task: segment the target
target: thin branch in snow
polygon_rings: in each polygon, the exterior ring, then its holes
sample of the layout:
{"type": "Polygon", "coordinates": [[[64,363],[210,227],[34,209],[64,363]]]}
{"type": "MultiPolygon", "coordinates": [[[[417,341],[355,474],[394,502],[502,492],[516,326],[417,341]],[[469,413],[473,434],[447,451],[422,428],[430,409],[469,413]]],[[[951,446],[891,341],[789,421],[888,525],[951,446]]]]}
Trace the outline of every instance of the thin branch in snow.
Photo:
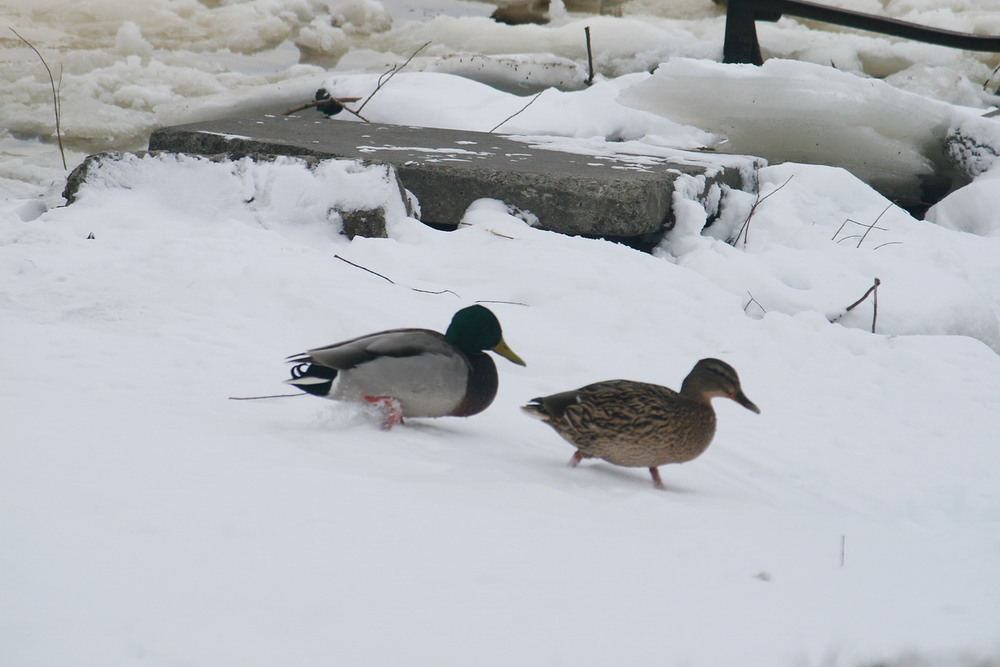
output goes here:
{"type": "MultiPolygon", "coordinates": [[[[334,257],[350,265],[363,270],[379,277],[394,285],[399,284],[382,274],[366,267],[346,259],[339,255],[334,255],[334,257]]],[[[427,294],[435,295],[448,294],[461,298],[462,296],[450,289],[438,290],[427,290],[418,288],[408,287],[412,291],[427,294]]],[[[519,305],[528,305],[520,302],[480,300],[475,303],[499,303],[519,305]]]]}
{"type": "Polygon", "coordinates": [[[535,102],[540,96],[544,90],[533,96],[531,100],[519,110],[502,121],[491,129],[488,133],[493,133],[500,127],[513,118],[523,112],[535,102]]]}
{"type": "Polygon", "coordinates": [[[749,224],[759,205],[764,201],[787,185],[794,176],[794,174],[787,178],[786,181],[763,197],[760,196],[759,185],[756,199],[738,233],[732,244],[734,247],[739,242],[741,235],[744,240],[744,248],[748,244],[749,224]]]}
{"type": "Polygon", "coordinates": [[[984,83],[983,86],[983,91],[987,90],[987,87],[1000,69],[1000,65],[998,65],[991,73],[984,83]]]}
{"type": "MultiPolygon", "coordinates": [[[[381,278],[394,285],[399,284],[384,275],[366,267],[351,261],[339,255],[335,254],[334,257],[350,265],[363,270],[381,278]]],[[[446,289],[437,291],[420,289],[410,287],[412,291],[423,293],[436,295],[448,293],[460,298],[462,297],[452,290],[446,289]]]]}
{"type": "Polygon", "coordinates": [[[416,292],[417,292],[435,295],[446,294],[451,294],[457,297],[461,298],[460,295],[449,289],[439,290],[427,290],[416,288],[409,288],[416,292]]]}
{"type": "Polygon", "coordinates": [[[849,312],[866,300],[869,295],[876,291],[878,287],[881,283],[880,279],[875,278],[872,286],[865,292],[863,296],[853,303],[846,308],[845,311],[849,312]]]}
{"type": "Polygon", "coordinates": [[[367,104],[392,77],[408,65],[417,54],[433,42],[428,41],[415,50],[402,64],[393,67],[389,70],[381,75],[377,83],[375,90],[368,96],[357,110],[351,113],[360,114],[361,111],[367,104]]]}
{"type": "Polygon", "coordinates": [[[56,134],[58,144],[64,169],[68,169],[62,138],[61,127],[61,102],[60,95],[61,89],[62,71],[60,66],[59,84],[57,85],[50,68],[45,59],[35,46],[23,37],[13,28],[8,28],[38,56],[46,70],[49,78],[52,92],[56,134]]]}
{"type": "Polygon", "coordinates": [[[335,253],[334,258],[338,259],[357,268],[361,269],[379,277],[385,280],[394,285],[397,284],[393,280],[379,273],[361,265],[355,263],[335,253]]]}
{"type": "Polygon", "coordinates": [[[295,394],[273,395],[242,397],[236,397],[232,396],[228,397],[228,400],[246,401],[249,400],[260,400],[277,398],[294,397],[305,396],[309,394],[305,393],[297,393],[295,394]]]}
{"type": "Polygon", "coordinates": [[[528,304],[521,302],[502,300],[477,300],[476,303],[491,303],[513,305],[518,305],[527,307],[528,304]]]}
{"type": "MultiPolygon", "coordinates": [[[[496,236],[503,238],[512,240],[516,240],[514,237],[504,234],[495,231],[491,229],[485,229],[490,233],[496,236]]],[[[459,222],[459,226],[473,226],[472,223],[463,221],[459,222]]]]}
{"type": "Polygon", "coordinates": [[[847,218],[837,230],[831,239],[836,241],[838,243],[855,238],[859,238],[860,235],[852,235],[838,239],[837,237],[848,223],[851,223],[859,226],[866,227],[870,232],[870,229],[876,229],[880,231],[888,231],[888,229],[876,226],[874,222],[870,225],[848,218],[847,218]]]}
{"type": "Polygon", "coordinates": [[[747,290],[750,299],[744,307],[744,312],[748,312],[747,311],[751,304],[756,304],[763,314],[766,314],[766,310],[755,298],[749,290],[747,290]]]}
{"type": "MultiPolygon", "coordinates": [[[[890,202],[888,206],[884,209],[870,226],[866,226],[867,228],[858,243],[856,247],[860,248],[863,242],[872,229],[876,228],[878,222],[885,214],[889,210],[895,205],[893,202],[890,202]]],[[[879,228],[877,229],[884,230],[884,228],[879,228]]]]}
{"type": "Polygon", "coordinates": [[[846,308],[843,313],[829,320],[832,322],[836,322],[849,312],[862,303],[871,295],[873,299],[873,306],[872,333],[876,333],[877,318],[878,310],[878,288],[881,284],[880,279],[876,277],[871,287],[857,300],[846,308]]]}

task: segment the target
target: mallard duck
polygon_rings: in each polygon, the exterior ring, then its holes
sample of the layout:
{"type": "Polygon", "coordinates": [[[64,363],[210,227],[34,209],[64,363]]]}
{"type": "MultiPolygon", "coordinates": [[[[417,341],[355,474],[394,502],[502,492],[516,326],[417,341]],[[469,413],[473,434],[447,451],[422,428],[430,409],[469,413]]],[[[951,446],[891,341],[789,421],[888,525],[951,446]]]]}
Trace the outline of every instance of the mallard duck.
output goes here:
{"type": "Polygon", "coordinates": [[[709,358],[700,360],[684,380],[680,392],[658,385],[619,379],[590,384],[579,389],[532,399],[522,410],[546,423],[577,449],[569,464],[574,467],[584,458],[597,457],[619,466],[648,467],[656,488],[665,488],[657,468],[663,464],[688,462],[702,454],[713,440],[717,420],[711,402],[712,397],[723,396],[758,414],[760,409],[743,394],[737,372],[724,361],[709,358]]]}
{"type": "Polygon", "coordinates": [[[490,310],[478,304],[457,311],[444,335],[433,330],[413,328],[388,330],[317,348],[289,357],[287,361],[294,364],[290,379],[284,381],[310,394],[335,400],[381,404],[384,411],[383,427],[388,429],[408,417],[470,416],[483,411],[494,401],[498,386],[497,370],[493,360],[483,351],[490,350],[523,367],[526,363],[509,348],[503,339],[499,321],[490,310]]]}

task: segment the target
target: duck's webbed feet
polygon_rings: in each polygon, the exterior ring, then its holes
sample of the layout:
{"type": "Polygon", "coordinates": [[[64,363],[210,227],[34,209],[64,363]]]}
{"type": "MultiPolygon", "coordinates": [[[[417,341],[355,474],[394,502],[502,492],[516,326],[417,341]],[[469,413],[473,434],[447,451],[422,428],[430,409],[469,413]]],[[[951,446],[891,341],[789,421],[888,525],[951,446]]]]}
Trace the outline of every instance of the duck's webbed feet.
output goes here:
{"type": "Polygon", "coordinates": [[[365,401],[378,405],[383,410],[383,417],[382,428],[389,431],[393,426],[404,423],[402,407],[400,401],[395,398],[387,396],[363,396],[365,401]]]}

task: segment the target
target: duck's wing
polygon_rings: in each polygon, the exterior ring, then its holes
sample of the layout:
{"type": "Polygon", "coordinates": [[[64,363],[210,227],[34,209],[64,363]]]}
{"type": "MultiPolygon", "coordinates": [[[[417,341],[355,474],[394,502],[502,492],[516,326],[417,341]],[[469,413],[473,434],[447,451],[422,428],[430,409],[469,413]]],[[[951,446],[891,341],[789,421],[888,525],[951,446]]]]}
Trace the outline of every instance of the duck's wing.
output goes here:
{"type": "Polygon", "coordinates": [[[382,358],[405,358],[425,355],[464,356],[441,335],[433,330],[410,328],[391,330],[370,334],[349,340],[314,349],[288,358],[288,362],[297,363],[309,362],[341,371],[353,369],[362,364],[382,358]]]}
{"type": "Polygon", "coordinates": [[[623,433],[632,437],[655,428],[658,424],[671,418],[678,392],[662,386],[625,380],[609,380],[588,385],[578,389],[537,398],[523,408],[526,413],[543,419],[566,439],[584,451],[597,444],[616,441],[623,433]]]}
{"type": "Polygon", "coordinates": [[[619,379],[600,382],[588,385],[578,390],[576,404],[566,406],[566,411],[575,421],[591,421],[601,423],[609,423],[621,427],[646,421],[651,417],[655,419],[669,419],[676,408],[679,393],[669,388],[654,384],[619,379]]]}

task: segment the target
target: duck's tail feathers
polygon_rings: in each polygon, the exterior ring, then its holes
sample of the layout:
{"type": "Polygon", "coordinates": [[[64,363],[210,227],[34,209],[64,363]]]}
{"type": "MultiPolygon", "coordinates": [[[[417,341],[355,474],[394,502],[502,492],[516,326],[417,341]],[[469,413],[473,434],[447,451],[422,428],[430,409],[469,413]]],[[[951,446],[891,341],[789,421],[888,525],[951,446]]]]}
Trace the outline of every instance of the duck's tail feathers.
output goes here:
{"type": "Polygon", "coordinates": [[[533,398],[528,404],[521,406],[521,410],[530,417],[546,421],[548,420],[550,416],[546,410],[541,398],[533,398]]]}
{"type": "Polygon", "coordinates": [[[337,375],[337,370],[316,364],[312,364],[307,361],[302,361],[291,369],[291,378],[283,381],[300,389],[305,392],[318,396],[325,396],[330,393],[333,382],[337,375]]]}

